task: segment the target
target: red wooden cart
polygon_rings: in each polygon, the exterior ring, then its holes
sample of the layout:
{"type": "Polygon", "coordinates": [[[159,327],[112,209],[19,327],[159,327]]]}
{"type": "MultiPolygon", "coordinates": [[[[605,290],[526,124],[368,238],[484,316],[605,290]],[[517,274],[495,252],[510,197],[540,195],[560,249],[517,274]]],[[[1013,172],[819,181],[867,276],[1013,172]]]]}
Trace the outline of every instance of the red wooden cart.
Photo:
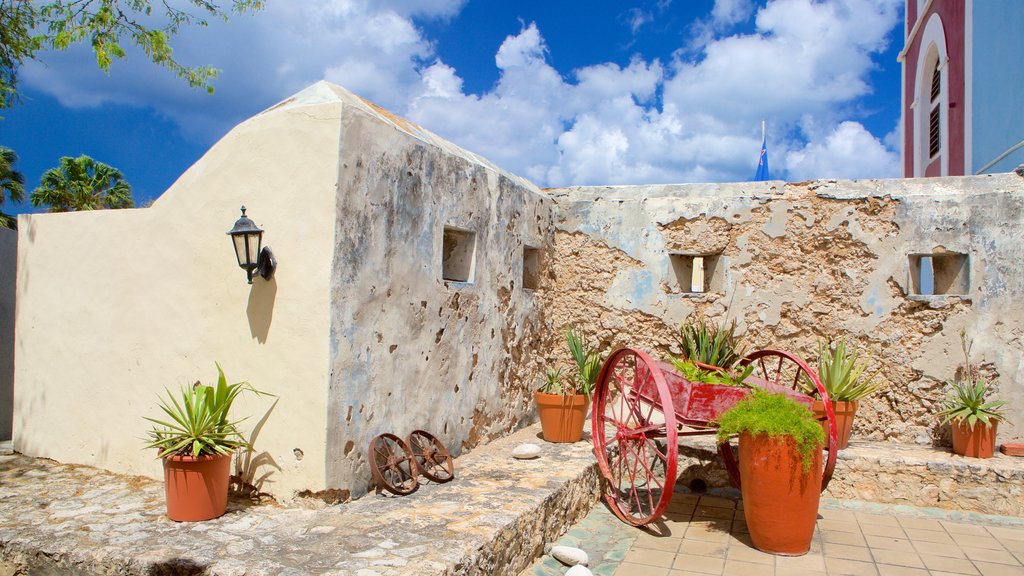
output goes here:
{"type": "MultiPolygon", "coordinates": [[[[639,349],[623,348],[613,353],[602,367],[595,391],[592,409],[592,432],[598,464],[607,484],[605,497],[615,514],[625,522],[635,526],[648,524],[661,516],[669,504],[675,485],[679,436],[715,434],[714,419],[750,393],[750,388],[687,381],[672,366],[656,361],[639,349]]],[[[788,352],[775,350],[760,350],[750,354],[741,361],[742,367],[753,363],[755,368],[745,383],[785,394],[810,408],[814,399],[798,384],[805,377],[814,384],[825,406],[828,434],[821,489],[825,490],[834,470],[837,442],[835,417],[828,396],[817,375],[802,359],[788,352]]],[[[733,484],[739,488],[740,480],[736,455],[730,443],[722,443],[718,448],[733,484]]]]}

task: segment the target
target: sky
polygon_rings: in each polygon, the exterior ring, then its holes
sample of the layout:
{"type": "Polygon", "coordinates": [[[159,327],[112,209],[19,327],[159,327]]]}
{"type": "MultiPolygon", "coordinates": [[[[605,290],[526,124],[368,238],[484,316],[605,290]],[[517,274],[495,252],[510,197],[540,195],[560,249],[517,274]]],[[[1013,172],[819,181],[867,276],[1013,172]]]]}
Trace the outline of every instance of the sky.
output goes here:
{"type": "MultiPolygon", "coordinates": [[[[0,144],[16,150],[28,193],[38,185],[41,174],[64,157],[85,154],[121,170],[133,188],[137,205],[144,205],[156,198],[233,126],[320,80],[332,81],[541,186],[750,181],[755,175],[765,121],[771,177],[783,180],[899,177],[898,129],[903,0],[385,0],[268,0],[265,10],[185,30],[172,41],[175,56],[186,65],[213,65],[221,70],[213,95],[192,88],[133,49],[104,75],[86,45],[59,52],[45,52],[20,70],[21,104],[2,112],[0,144]]],[[[8,214],[34,211],[27,202],[0,207],[8,214]]]]}

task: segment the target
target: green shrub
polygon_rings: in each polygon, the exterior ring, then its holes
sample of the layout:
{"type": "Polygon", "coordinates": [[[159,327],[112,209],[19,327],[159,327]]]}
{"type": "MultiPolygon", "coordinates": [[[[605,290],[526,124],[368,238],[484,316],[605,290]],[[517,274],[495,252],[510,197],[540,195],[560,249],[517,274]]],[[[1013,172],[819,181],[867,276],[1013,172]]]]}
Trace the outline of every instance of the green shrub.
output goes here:
{"type": "Polygon", "coordinates": [[[691,382],[698,382],[723,385],[751,387],[743,381],[754,371],[754,365],[750,364],[733,375],[727,371],[709,370],[703,369],[694,364],[691,360],[686,360],[670,357],[670,361],[685,379],[691,382]]]}
{"type": "Polygon", "coordinates": [[[774,438],[783,439],[788,436],[794,438],[798,451],[802,455],[804,471],[810,470],[815,450],[820,450],[824,443],[825,437],[821,426],[808,408],[781,394],[772,394],[761,389],[754,389],[750,396],[738,403],[720,416],[717,421],[717,439],[719,443],[727,442],[730,437],[744,432],[754,435],[764,434],[774,438]]]}

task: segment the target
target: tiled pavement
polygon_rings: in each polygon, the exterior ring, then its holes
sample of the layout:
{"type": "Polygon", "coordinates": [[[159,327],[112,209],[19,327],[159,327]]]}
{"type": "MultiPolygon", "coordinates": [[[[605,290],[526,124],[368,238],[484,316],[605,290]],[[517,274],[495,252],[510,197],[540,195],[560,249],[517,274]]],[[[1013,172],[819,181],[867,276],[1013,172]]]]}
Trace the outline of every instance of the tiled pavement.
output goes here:
{"type": "MultiPolygon", "coordinates": [[[[773,556],[752,548],[743,517],[742,502],[729,498],[676,494],[664,519],[644,529],[629,528],[617,520],[601,505],[559,543],[578,546],[591,553],[591,569],[597,574],[612,576],[669,576],[712,575],[768,576],[777,575],[825,575],[888,576],[941,575],[1024,576],[1024,519],[975,516],[953,520],[945,511],[871,506],[845,501],[823,502],[810,552],[800,557],[773,556]],[[585,527],[595,537],[585,537],[578,528],[585,527]],[[618,522],[619,527],[612,529],[604,524],[618,522]],[[608,538],[616,532],[618,540],[608,538]]],[[[533,567],[532,575],[563,574],[565,569],[547,556],[533,567]]]]}

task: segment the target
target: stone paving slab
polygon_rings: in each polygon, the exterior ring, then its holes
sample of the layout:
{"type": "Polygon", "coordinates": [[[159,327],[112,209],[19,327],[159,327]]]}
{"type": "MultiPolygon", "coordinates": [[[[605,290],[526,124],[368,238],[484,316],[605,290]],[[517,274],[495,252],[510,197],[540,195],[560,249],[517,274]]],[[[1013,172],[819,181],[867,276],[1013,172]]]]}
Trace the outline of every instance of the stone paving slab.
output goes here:
{"type": "Polygon", "coordinates": [[[542,553],[544,542],[551,542],[589,511],[596,498],[597,483],[590,439],[573,444],[551,444],[540,441],[536,425],[456,458],[455,480],[445,484],[426,484],[410,496],[370,495],[350,503],[318,509],[274,504],[253,505],[233,500],[225,517],[203,523],[176,523],[164,517],[163,482],[12,454],[0,456],[0,573],[12,573],[276,575],[323,574],[370,576],[408,574],[516,574],[542,553]],[[537,460],[519,461],[508,456],[512,448],[523,441],[540,444],[543,452],[537,460]]]}
{"type": "MultiPolygon", "coordinates": [[[[738,491],[730,489],[702,495],[687,493],[676,493],[664,517],[646,527],[635,528],[622,523],[603,505],[598,505],[555,544],[577,547],[588,553],[590,570],[597,576],[684,576],[688,574],[758,576],[821,574],[888,575],[923,575],[944,573],[1024,576],[1024,519],[976,514],[967,515],[942,509],[888,505],[846,500],[823,499],[810,552],[800,557],[775,556],[754,549],[747,530],[738,491]]],[[[546,554],[520,576],[561,576],[568,568],[546,554]]]]}

